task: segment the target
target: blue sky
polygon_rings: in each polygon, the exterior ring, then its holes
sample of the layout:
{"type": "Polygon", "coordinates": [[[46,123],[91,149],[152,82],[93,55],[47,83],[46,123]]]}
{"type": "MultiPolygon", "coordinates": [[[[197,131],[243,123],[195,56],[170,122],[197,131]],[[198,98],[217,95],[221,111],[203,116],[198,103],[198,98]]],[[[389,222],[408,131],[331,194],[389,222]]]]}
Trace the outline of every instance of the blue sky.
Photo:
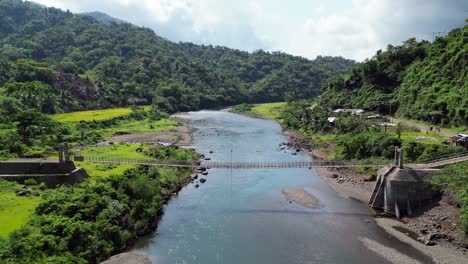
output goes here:
{"type": "Polygon", "coordinates": [[[431,40],[434,32],[446,32],[453,28],[465,25],[464,19],[468,17],[468,1],[464,0],[234,0],[61,0],[35,0],[42,4],[78,12],[100,11],[140,26],[144,26],[154,29],[158,35],[173,41],[186,41],[202,44],[220,45],[250,51],[261,49],[272,51],[280,51],[313,59],[318,55],[342,56],[360,61],[373,56],[378,49],[384,49],[389,44],[397,45],[411,37],[431,40]]]}

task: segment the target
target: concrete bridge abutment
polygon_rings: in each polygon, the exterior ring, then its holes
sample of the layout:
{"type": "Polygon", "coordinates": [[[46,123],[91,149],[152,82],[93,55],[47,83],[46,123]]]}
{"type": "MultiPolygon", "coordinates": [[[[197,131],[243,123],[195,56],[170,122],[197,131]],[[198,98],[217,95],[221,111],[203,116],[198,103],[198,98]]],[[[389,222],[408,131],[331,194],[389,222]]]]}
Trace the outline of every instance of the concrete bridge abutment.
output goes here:
{"type": "Polygon", "coordinates": [[[373,208],[392,214],[400,218],[405,215],[411,216],[414,211],[427,205],[432,203],[440,196],[440,192],[433,189],[426,181],[439,173],[440,169],[420,169],[408,168],[403,166],[403,149],[395,148],[395,164],[384,168],[379,171],[374,189],[369,201],[369,205],[373,208]]]}

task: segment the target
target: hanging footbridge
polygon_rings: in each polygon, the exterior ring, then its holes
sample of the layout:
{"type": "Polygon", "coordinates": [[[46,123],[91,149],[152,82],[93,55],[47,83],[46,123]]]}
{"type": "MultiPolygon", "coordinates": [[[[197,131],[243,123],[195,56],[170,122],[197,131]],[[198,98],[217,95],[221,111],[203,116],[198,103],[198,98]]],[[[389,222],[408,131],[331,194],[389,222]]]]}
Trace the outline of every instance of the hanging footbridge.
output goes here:
{"type": "MultiPolygon", "coordinates": [[[[135,158],[119,157],[97,156],[75,156],[73,160],[78,161],[94,163],[109,163],[122,164],[141,165],[165,167],[195,168],[200,167],[210,168],[245,169],[278,168],[310,168],[314,167],[331,168],[355,168],[376,167],[380,168],[385,166],[392,165],[391,161],[374,160],[352,161],[330,160],[294,161],[262,161],[258,162],[244,161],[213,161],[209,160],[193,161],[181,161],[161,160],[149,158],[135,158]]],[[[444,156],[418,163],[406,164],[404,165],[411,168],[436,168],[460,162],[468,161],[468,153],[465,152],[454,155],[444,156]]]]}
{"type": "Polygon", "coordinates": [[[105,163],[128,164],[153,166],[170,167],[180,167],[195,168],[199,167],[212,168],[233,168],[237,169],[272,168],[300,168],[323,167],[381,167],[389,164],[388,163],[376,162],[362,162],[354,161],[356,162],[333,161],[315,160],[311,161],[267,161],[263,162],[223,161],[216,161],[206,160],[193,162],[185,161],[174,161],[151,159],[142,159],[113,157],[94,157],[90,156],[84,157],[80,156],[74,160],[79,161],[95,163],[105,163]]]}

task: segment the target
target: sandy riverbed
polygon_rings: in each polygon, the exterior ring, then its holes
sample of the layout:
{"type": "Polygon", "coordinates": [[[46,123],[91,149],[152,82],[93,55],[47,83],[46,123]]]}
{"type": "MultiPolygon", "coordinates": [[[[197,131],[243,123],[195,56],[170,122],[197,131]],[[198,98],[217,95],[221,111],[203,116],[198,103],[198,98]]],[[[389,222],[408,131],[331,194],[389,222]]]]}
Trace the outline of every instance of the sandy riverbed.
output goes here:
{"type": "Polygon", "coordinates": [[[315,208],[319,207],[319,200],[314,196],[303,189],[282,189],[282,193],[284,194],[286,198],[289,202],[293,202],[305,207],[314,209],[315,208]]]}

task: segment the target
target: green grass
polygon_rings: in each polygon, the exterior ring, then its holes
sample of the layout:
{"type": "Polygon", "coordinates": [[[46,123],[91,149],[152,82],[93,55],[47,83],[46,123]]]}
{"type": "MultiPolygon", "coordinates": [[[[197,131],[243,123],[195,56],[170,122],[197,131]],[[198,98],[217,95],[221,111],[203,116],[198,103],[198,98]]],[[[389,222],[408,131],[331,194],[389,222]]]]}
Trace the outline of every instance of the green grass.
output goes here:
{"type": "MultiPolygon", "coordinates": [[[[403,132],[402,131],[401,136],[402,141],[409,140],[416,140],[422,142],[428,142],[428,143],[432,142],[432,143],[436,142],[440,143],[443,140],[449,140],[451,139],[447,136],[441,135],[434,132],[425,133],[423,132],[403,132]]],[[[396,133],[390,133],[393,134],[396,136],[396,133]]]]}
{"type": "Polygon", "coordinates": [[[137,133],[158,132],[176,128],[180,122],[175,118],[169,118],[156,121],[148,121],[147,119],[141,120],[131,120],[133,121],[124,120],[120,121],[117,125],[106,128],[98,129],[93,130],[101,135],[105,140],[119,134],[132,134],[137,133]]]}
{"type": "MultiPolygon", "coordinates": [[[[464,133],[468,132],[468,127],[467,126],[463,127],[457,127],[445,128],[447,127],[441,128],[441,132],[442,131],[450,132],[455,134],[464,133]]],[[[396,119],[405,122],[409,124],[415,124],[425,126],[427,127],[432,126],[428,123],[423,121],[411,119],[402,118],[398,118],[396,119]]],[[[433,126],[434,128],[437,126],[433,126]]]]}
{"type": "MultiPolygon", "coordinates": [[[[137,151],[145,148],[145,144],[130,144],[120,143],[107,146],[100,146],[88,147],[78,152],[74,153],[85,157],[90,155],[95,156],[122,157],[135,158],[143,158],[147,157],[142,153],[137,151]]],[[[121,164],[103,164],[99,163],[79,162],[75,162],[76,165],[84,168],[88,174],[92,177],[110,177],[108,176],[123,174],[125,170],[136,167],[135,165],[121,164]]]]}
{"type": "Polygon", "coordinates": [[[253,112],[260,115],[261,117],[269,119],[276,119],[276,120],[280,118],[280,110],[288,103],[284,102],[278,102],[274,103],[268,103],[255,105],[251,110],[253,112]]]}
{"type": "MultiPolygon", "coordinates": [[[[111,109],[94,110],[86,111],[82,111],[66,113],[53,115],[51,116],[54,120],[62,122],[74,122],[87,121],[91,121],[95,120],[96,121],[109,119],[121,116],[129,115],[132,111],[131,108],[113,108],[111,109]]],[[[145,109],[148,109],[148,106],[145,106],[145,109]]]]}
{"type": "Polygon", "coordinates": [[[21,226],[25,224],[28,219],[33,213],[38,204],[42,201],[42,197],[30,196],[16,196],[14,189],[22,187],[16,183],[0,180],[0,236],[5,237],[13,231],[20,228],[21,226]]]}

